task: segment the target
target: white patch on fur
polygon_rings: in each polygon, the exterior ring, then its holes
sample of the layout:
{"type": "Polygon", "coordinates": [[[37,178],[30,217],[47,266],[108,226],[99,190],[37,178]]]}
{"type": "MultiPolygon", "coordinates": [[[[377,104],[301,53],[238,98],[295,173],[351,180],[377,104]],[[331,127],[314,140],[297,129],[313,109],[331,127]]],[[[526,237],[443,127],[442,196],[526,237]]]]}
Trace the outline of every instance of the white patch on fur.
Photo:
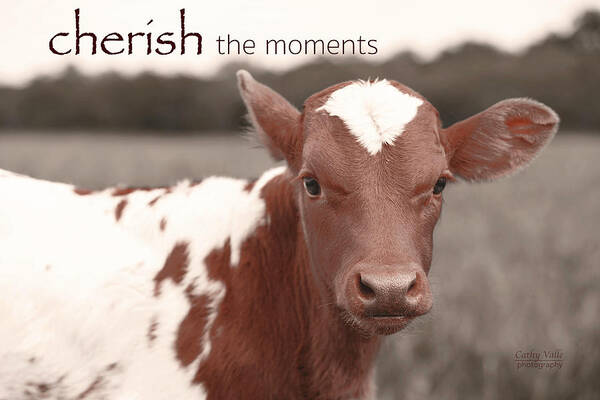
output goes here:
{"type": "Polygon", "coordinates": [[[141,399],[203,399],[207,395],[202,384],[192,384],[197,367],[211,352],[209,332],[225,293],[223,282],[209,279],[205,258],[212,250],[222,248],[230,239],[232,264],[239,260],[241,244],[262,223],[266,223],[264,200],[260,198],[260,189],[273,177],[284,172],[284,167],[266,171],[250,192],[244,190],[246,180],[212,177],[193,187],[185,180],[166,194],[164,189],[132,192],[126,196],[112,196],[110,190],[82,196],[74,193],[73,186],[37,180],[0,171],[0,276],[0,398],[21,398],[28,382],[50,385],[53,398],[77,398],[101,377],[101,382],[85,398],[90,400],[106,398],[141,399]],[[208,321],[204,331],[197,333],[204,347],[200,356],[185,369],[177,359],[174,346],[179,326],[191,307],[184,290],[193,282],[195,295],[206,295],[210,300],[208,321]],[[154,279],[176,242],[188,242],[189,265],[183,281],[178,285],[168,278],[161,282],[159,296],[154,296],[154,279]],[[115,218],[115,206],[124,199],[128,201],[118,222],[115,218]],[[151,345],[147,336],[152,322],[156,322],[151,345]],[[158,227],[162,218],[166,218],[168,229],[161,231],[158,227]],[[151,207],[147,204],[162,194],[161,198],[151,207]],[[118,365],[109,371],[108,366],[114,363],[118,365]]]}
{"type": "Polygon", "coordinates": [[[238,214],[232,216],[231,255],[231,264],[234,268],[239,263],[241,246],[244,240],[260,225],[266,223],[267,219],[264,201],[260,198],[262,189],[266,183],[275,177],[282,174],[286,168],[285,166],[280,166],[267,171],[260,177],[244,200],[244,204],[237,208],[238,214]]]}
{"type": "Polygon", "coordinates": [[[385,80],[372,82],[358,81],[339,89],[332,93],[326,103],[316,111],[326,111],[332,116],[337,116],[342,120],[352,135],[356,137],[359,143],[372,155],[377,154],[382,148],[384,144],[393,145],[395,139],[403,133],[406,125],[416,116],[419,106],[424,102],[420,99],[402,92],[385,80]]]}

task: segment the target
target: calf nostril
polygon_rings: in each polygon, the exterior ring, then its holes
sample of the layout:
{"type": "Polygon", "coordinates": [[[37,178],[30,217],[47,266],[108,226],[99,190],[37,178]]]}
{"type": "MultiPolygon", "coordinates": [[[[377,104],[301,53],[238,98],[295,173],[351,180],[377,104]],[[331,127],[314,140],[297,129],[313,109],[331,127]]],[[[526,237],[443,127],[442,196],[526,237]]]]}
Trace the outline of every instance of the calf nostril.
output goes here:
{"type": "Polygon", "coordinates": [[[417,297],[422,294],[422,293],[424,289],[424,285],[426,285],[426,283],[424,283],[422,275],[418,273],[416,273],[416,274],[413,278],[410,283],[407,291],[406,294],[407,297],[417,297]]]}
{"type": "Polygon", "coordinates": [[[417,280],[416,278],[412,280],[409,285],[406,293],[409,297],[410,296],[417,294],[415,292],[418,290],[417,285],[417,280]]]}
{"type": "Polygon", "coordinates": [[[358,275],[357,276],[357,284],[359,291],[360,295],[366,299],[371,299],[375,297],[375,293],[373,289],[363,280],[360,274],[358,275]]]}

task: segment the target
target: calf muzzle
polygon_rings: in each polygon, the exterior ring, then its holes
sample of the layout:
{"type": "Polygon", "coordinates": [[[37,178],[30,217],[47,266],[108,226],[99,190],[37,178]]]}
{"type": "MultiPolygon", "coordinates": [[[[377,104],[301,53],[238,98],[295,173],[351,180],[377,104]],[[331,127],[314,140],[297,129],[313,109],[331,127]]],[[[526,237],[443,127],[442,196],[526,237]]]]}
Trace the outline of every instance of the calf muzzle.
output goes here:
{"type": "Polygon", "coordinates": [[[356,267],[348,282],[346,293],[350,304],[354,305],[356,315],[362,318],[389,318],[398,317],[411,318],[426,314],[432,307],[432,297],[427,277],[421,266],[414,264],[407,265],[360,265],[356,267]]]}

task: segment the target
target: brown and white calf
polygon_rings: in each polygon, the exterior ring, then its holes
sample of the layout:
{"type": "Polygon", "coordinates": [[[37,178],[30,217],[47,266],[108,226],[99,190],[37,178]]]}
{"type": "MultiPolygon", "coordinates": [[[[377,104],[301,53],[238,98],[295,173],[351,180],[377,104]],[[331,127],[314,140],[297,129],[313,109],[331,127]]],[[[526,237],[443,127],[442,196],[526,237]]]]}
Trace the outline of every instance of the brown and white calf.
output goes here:
{"type": "Polygon", "coordinates": [[[433,302],[427,279],[432,257],[432,234],[441,211],[443,186],[457,175],[469,181],[489,180],[508,175],[529,163],[556,132],[559,117],[548,107],[529,99],[507,99],[466,120],[443,129],[436,109],[419,94],[395,81],[355,81],[338,84],[309,97],[302,112],[242,70],[238,72],[239,86],[256,132],[274,156],[287,161],[286,166],[267,171],[255,182],[213,176],[199,183],[182,182],[171,188],[90,192],[5,172],[0,177],[0,399],[335,399],[374,398],[373,367],[382,335],[393,334],[430,309],[433,302]]]}

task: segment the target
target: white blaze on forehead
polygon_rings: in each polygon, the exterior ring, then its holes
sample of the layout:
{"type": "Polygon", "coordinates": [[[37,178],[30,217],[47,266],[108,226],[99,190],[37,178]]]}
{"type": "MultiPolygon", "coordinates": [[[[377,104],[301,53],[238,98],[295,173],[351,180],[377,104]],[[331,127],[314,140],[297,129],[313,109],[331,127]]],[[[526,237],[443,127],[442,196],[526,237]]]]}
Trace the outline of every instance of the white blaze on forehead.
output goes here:
{"type": "Polygon", "coordinates": [[[361,145],[365,147],[370,154],[374,155],[381,151],[383,144],[393,145],[395,138],[402,134],[406,125],[416,116],[419,106],[424,102],[420,99],[402,92],[385,80],[372,82],[358,81],[344,87],[332,93],[326,103],[316,111],[326,110],[330,115],[339,117],[361,145]]]}

